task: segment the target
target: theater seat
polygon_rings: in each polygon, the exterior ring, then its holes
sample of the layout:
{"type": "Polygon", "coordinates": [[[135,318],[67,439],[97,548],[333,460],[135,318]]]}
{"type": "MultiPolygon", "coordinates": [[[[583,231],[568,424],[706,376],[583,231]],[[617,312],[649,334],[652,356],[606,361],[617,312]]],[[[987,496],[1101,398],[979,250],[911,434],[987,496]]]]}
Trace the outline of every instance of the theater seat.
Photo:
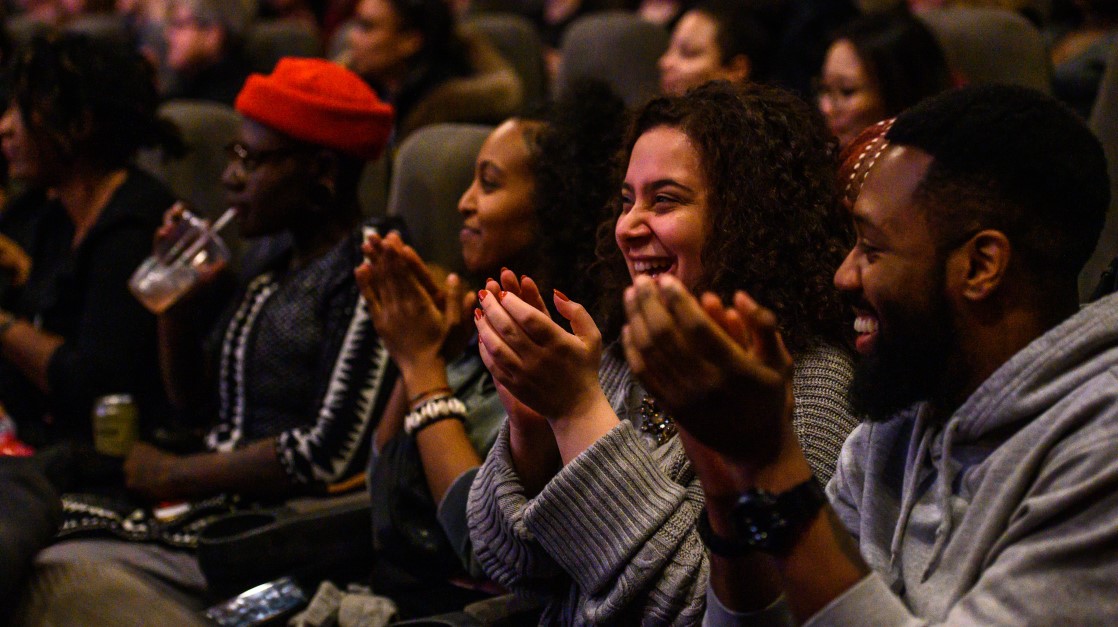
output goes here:
{"type": "Polygon", "coordinates": [[[552,94],[561,95],[574,82],[581,78],[593,78],[605,81],[622,97],[628,106],[636,107],[659,92],[659,72],[656,63],[668,46],[669,35],[665,29],[649,22],[630,12],[609,11],[587,15],[578,19],[567,28],[561,43],[561,61],[552,94]]]}
{"type": "Polygon", "coordinates": [[[490,126],[461,124],[435,124],[418,129],[404,141],[395,157],[388,203],[388,214],[400,216],[406,224],[413,246],[424,259],[456,272],[464,271],[458,235],[463,223],[457,211],[458,200],[471,183],[475,159],[485,139],[492,130],[490,126]]]}
{"type": "Polygon", "coordinates": [[[1050,63],[1043,35],[1028,19],[1012,11],[1000,9],[951,6],[923,11],[917,14],[935,35],[944,51],[951,68],[971,83],[1006,83],[1026,86],[1048,93],[1052,92],[1050,63]]]}
{"type": "Polygon", "coordinates": [[[1090,119],[1089,124],[1100,140],[1106,153],[1111,187],[1111,201],[1105,225],[1096,250],[1081,273],[1079,282],[1081,299],[1085,300],[1089,297],[1097,284],[1100,276],[1107,266],[1118,254],[1118,45],[1111,52],[1090,119]]]}

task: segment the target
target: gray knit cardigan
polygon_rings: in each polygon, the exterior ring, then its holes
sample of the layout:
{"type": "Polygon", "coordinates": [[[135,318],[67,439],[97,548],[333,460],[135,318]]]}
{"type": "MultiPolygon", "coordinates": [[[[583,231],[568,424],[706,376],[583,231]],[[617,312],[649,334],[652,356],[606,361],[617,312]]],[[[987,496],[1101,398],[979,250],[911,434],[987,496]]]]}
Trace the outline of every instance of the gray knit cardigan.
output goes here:
{"type": "MultiPolygon", "coordinates": [[[[622,422],[560,471],[535,498],[528,499],[510,459],[507,421],[473,484],[467,508],[471,537],[479,562],[496,582],[514,591],[541,599],[546,605],[542,620],[546,624],[596,625],[621,623],[649,625],[698,624],[703,616],[709,568],[707,555],[694,527],[704,501],[701,486],[677,437],[656,448],[636,429],[638,407],[632,406],[633,389],[639,387],[616,345],[606,351],[599,374],[602,387],[622,422]]],[[[831,477],[844,439],[857,424],[848,402],[848,386],[853,370],[849,353],[823,344],[798,355],[793,383],[795,428],[815,474],[823,484],[831,477]]]]}

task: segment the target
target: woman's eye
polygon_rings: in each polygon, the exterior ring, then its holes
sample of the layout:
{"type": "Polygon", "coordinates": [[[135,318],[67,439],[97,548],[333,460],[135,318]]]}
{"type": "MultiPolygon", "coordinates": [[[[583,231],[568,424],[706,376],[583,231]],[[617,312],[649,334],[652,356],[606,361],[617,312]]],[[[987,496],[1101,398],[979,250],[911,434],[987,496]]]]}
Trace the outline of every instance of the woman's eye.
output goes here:
{"type": "Polygon", "coordinates": [[[657,194],[653,199],[654,205],[661,210],[666,209],[679,203],[677,199],[672,196],[664,194],[657,194]]]}
{"type": "Polygon", "coordinates": [[[858,240],[857,246],[868,259],[873,260],[881,252],[880,249],[864,240],[858,240]]]}
{"type": "Polygon", "coordinates": [[[498,188],[498,184],[495,180],[487,178],[481,178],[479,182],[483,191],[488,192],[493,191],[498,188]]]}

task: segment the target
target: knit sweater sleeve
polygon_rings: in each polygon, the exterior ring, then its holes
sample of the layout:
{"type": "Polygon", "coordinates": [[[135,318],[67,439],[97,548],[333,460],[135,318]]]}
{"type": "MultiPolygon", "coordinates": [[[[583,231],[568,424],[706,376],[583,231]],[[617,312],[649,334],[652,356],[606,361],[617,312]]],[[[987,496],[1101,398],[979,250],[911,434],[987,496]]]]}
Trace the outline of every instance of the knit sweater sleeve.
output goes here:
{"type": "Polygon", "coordinates": [[[474,480],[467,503],[467,518],[476,558],[490,578],[507,588],[544,594],[554,591],[562,572],[558,565],[537,542],[532,531],[525,525],[524,512],[529,500],[512,463],[509,439],[509,424],[505,419],[494,444],[474,480]]]}
{"type": "Polygon", "coordinates": [[[802,449],[819,483],[825,486],[834,473],[844,442],[859,422],[853,411],[849,396],[849,387],[853,374],[853,360],[845,350],[822,343],[797,355],[793,380],[794,407],[793,424],[802,449]]]}
{"type": "Polygon", "coordinates": [[[562,609],[565,623],[600,624],[638,616],[647,624],[694,624],[702,614],[709,564],[693,526],[702,505],[702,492],[677,440],[652,452],[631,424],[625,420],[557,474],[537,497],[527,501],[508,459],[506,428],[473,486],[471,522],[479,558],[496,581],[513,589],[536,587],[541,593],[548,578],[553,586],[573,582],[572,602],[562,609]]]}

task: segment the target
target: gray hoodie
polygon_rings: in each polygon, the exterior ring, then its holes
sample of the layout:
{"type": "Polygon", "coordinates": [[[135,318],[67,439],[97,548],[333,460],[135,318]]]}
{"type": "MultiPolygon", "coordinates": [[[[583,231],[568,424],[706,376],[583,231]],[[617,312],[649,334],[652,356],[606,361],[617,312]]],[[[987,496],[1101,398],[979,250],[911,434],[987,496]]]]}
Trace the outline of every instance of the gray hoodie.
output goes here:
{"type": "MultiPolygon", "coordinates": [[[[928,420],[927,407],[919,405],[883,423],[863,423],[844,445],[837,471],[827,490],[835,511],[856,539],[872,573],[807,621],[812,625],[916,625],[920,624],[985,625],[1115,624],[1118,618],[1118,295],[1089,306],[1026,346],[985,381],[943,426],[928,420]]],[[[780,619],[779,607],[735,621],[713,603],[707,623],[768,623],[780,619]]]]}

